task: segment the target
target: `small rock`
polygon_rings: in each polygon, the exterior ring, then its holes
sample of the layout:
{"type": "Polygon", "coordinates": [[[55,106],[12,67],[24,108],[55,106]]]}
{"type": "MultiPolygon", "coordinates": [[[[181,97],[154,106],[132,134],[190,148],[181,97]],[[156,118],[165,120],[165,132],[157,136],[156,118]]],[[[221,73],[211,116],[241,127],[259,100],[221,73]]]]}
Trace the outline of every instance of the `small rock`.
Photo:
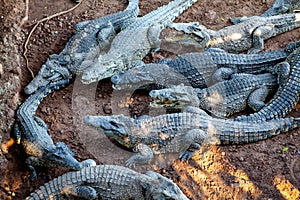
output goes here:
{"type": "Polygon", "coordinates": [[[103,110],[105,114],[112,114],[112,110],[110,105],[108,104],[104,104],[103,106],[103,110]]]}

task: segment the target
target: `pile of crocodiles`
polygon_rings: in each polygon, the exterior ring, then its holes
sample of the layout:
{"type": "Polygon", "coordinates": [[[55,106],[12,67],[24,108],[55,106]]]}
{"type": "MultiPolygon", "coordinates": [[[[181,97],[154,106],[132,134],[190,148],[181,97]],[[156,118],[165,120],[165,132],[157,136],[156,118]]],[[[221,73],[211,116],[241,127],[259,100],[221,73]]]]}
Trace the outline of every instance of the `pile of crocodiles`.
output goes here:
{"type": "Polygon", "coordinates": [[[293,29],[300,27],[300,13],[295,12],[300,8],[299,0],[276,0],[272,6],[260,16],[244,17],[231,19],[233,25],[217,30],[209,30],[198,22],[176,23],[171,22],[198,0],[175,0],[139,18],[138,0],[129,0],[128,7],[123,11],[80,23],[76,25],[74,34],[60,53],[49,56],[34,79],[24,88],[25,93],[30,95],[17,111],[14,132],[12,136],[15,142],[23,148],[28,157],[25,162],[30,172],[30,179],[37,179],[36,166],[54,167],[59,166],[74,170],[56,178],[37,189],[26,199],[167,199],[188,199],[174,182],[153,171],[142,174],[125,167],[110,165],[96,165],[95,160],[89,159],[80,162],[74,158],[75,154],[62,142],[53,143],[44,121],[35,115],[37,108],[45,96],[72,83],[77,75],[81,75],[82,83],[87,84],[110,77],[115,90],[145,88],[153,99],[151,106],[182,109],[182,112],[152,116],[129,117],[121,114],[108,116],[84,116],[83,122],[137,153],[126,161],[126,166],[132,168],[139,164],[146,164],[157,154],[176,152],[181,160],[188,160],[205,144],[241,144],[259,141],[279,134],[300,127],[300,118],[284,118],[297,104],[300,91],[300,41],[291,43],[281,50],[275,50],[259,53],[264,47],[264,40],[293,29]],[[159,38],[161,31],[166,28],[183,33],[180,37],[166,38],[167,42],[182,43],[188,39],[191,46],[201,46],[205,51],[182,54],[174,58],[166,58],[156,63],[145,64],[141,61],[148,53],[159,50],[162,42],[159,38]],[[243,110],[248,106],[253,109],[254,113],[233,118],[226,117],[243,110]],[[247,54],[238,54],[246,50],[247,54]],[[268,96],[271,100],[265,103],[268,96]]]}

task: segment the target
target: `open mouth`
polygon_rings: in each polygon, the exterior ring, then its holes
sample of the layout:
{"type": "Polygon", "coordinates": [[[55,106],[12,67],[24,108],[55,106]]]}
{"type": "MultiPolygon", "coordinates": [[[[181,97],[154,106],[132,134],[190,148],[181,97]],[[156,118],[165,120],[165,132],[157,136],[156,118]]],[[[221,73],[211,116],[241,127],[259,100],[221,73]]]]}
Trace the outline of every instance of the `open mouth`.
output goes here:
{"type": "Polygon", "coordinates": [[[150,101],[150,106],[156,108],[168,107],[170,108],[175,107],[179,105],[179,102],[178,101],[167,98],[160,98],[155,97],[151,98],[153,99],[151,103],[150,101]]]}

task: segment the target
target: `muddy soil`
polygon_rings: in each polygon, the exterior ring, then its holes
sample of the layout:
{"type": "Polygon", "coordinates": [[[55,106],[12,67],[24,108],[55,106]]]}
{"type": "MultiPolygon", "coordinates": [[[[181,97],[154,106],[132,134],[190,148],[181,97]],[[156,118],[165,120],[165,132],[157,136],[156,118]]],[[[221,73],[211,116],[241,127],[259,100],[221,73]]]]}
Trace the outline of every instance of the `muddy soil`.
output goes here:
{"type": "MultiPolygon", "coordinates": [[[[180,162],[172,155],[156,158],[152,165],[140,167],[136,170],[143,172],[152,168],[175,181],[187,196],[192,199],[300,199],[300,130],[298,129],[267,140],[248,145],[214,146],[203,147],[189,162],[180,162]]],[[[133,154],[129,150],[123,149],[115,145],[105,137],[82,123],[82,115],[91,114],[108,115],[122,113],[137,116],[144,114],[157,114],[165,111],[157,111],[150,109],[149,104],[150,99],[145,91],[119,92],[113,91],[109,80],[104,80],[89,86],[82,85],[77,78],[74,83],[62,90],[56,92],[45,99],[40,106],[37,113],[47,124],[49,128],[49,133],[55,142],[60,141],[65,142],[76,154],[76,158],[83,160],[89,158],[96,160],[98,164],[113,164],[122,165],[133,154]]],[[[8,46],[16,51],[13,55],[7,54],[12,60],[16,60],[15,56],[18,56],[19,66],[20,70],[7,70],[3,64],[4,73],[0,73],[1,79],[11,80],[11,74],[18,76],[11,89],[14,95],[1,96],[10,110],[1,124],[6,127],[1,132],[2,140],[8,139],[14,118],[13,113],[17,104],[24,101],[27,96],[21,91],[32,79],[31,75],[22,56],[24,50],[23,45],[35,22],[43,18],[77,5],[69,0],[52,0],[29,1],[29,18],[21,28],[17,28],[25,14],[25,7],[24,2],[13,3],[1,0],[1,21],[4,25],[6,15],[16,16],[15,24],[8,24],[0,31],[1,39],[10,33],[14,35],[11,40],[17,47],[8,46]],[[8,104],[13,100],[12,105],[8,104]]],[[[73,28],[76,23],[119,11],[126,8],[127,3],[123,1],[93,0],[84,0],[74,11],[54,18],[40,24],[30,37],[27,47],[28,66],[36,74],[49,55],[60,52],[74,32],[73,28]]],[[[212,1],[200,0],[178,18],[175,22],[185,22],[198,21],[211,29],[217,29],[230,25],[229,18],[234,17],[259,15],[272,4],[274,0],[248,0],[244,1],[236,0],[216,0],[212,1]]],[[[55,169],[37,168],[38,178],[35,182],[28,180],[28,172],[24,164],[25,155],[15,144],[3,158],[0,188],[0,199],[23,199],[34,190],[44,183],[66,172],[63,168],[55,169]]],[[[300,39],[300,30],[298,29],[270,39],[266,41],[266,50],[282,48],[288,43],[300,39]]],[[[140,0],[140,17],[162,5],[166,4],[170,0],[150,1],[140,0]]],[[[145,58],[145,62],[152,62],[171,55],[165,51],[161,51],[145,58]]],[[[289,116],[300,117],[299,109],[296,108],[289,116]]]]}

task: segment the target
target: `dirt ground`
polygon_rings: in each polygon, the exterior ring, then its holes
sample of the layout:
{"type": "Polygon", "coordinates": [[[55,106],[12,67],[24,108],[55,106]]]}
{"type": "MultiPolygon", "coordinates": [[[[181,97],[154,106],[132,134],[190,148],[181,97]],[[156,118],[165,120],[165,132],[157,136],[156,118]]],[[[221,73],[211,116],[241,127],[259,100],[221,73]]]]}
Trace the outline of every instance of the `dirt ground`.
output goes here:
{"type": "MultiPolygon", "coordinates": [[[[187,196],[192,199],[300,199],[300,129],[263,141],[246,145],[216,146],[203,147],[189,162],[180,162],[173,156],[159,157],[149,166],[144,166],[137,169],[142,172],[152,168],[175,181],[187,196]]],[[[145,91],[138,91],[131,93],[113,91],[109,80],[104,80],[89,86],[82,85],[77,79],[70,86],[47,97],[42,103],[37,113],[47,124],[49,128],[49,133],[55,142],[60,141],[64,142],[75,152],[79,160],[90,158],[95,159],[98,164],[111,164],[124,165],[124,161],[131,156],[132,152],[119,148],[102,135],[82,123],[82,116],[89,114],[95,114],[106,115],[124,113],[138,116],[144,114],[154,114],[158,112],[149,108],[150,99],[145,91]]],[[[127,3],[123,1],[93,0],[84,0],[74,11],[54,18],[40,24],[32,34],[27,46],[28,50],[27,55],[30,69],[36,74],[49,55],[59,53],[74,32],[73,28],[76,23],[125,9],[127,3]]],[[[198,21],[211,29],[217,29],[230,25],[228,18],[233,17],[259,15],[272,4],[274,0],[226,0],[216,0],[212,1],[200,0],[174,21],[179,22],[185,22],[198,21]]],[[[55,169],[37,168],[38,178],[35,182],[27,180],[28,172],[24,164],[25,156],[18,147],[14,146],[3,157],[0,189],[0,199],[23,199],[42,184],[66,172],[63,168],[55,169]]],[[[16,54],[7,54],[10,59],[15,60],[14,56],[19,55],[20,70],[16,72],[9,69],[9,73],[17,74],[20,86],[14,88],[17,94],[13,100],[15,105],[25,100],[26,96],[21,90],[32,80],[30,72],[26,69],[25,61],[22,56],[24,50],[23,45],[30,31],[33,27],[33,23],[43,18],[70,8],[77,5],[70,0],[42,0],[38,1],[29,1],[29,18],[20,29],[12,24],[8,24],[0,31],[2,36],[9,32],[15,33],[13,38],[17,38],[17,45],[14,49],[16,54]]],[[[282,48],[289,42],[300,40],[300,28],[265,41],[267,50],[282,48]]],[[[24,1],[17,5],[9,1],[1,0],[0,22],[5,23],[6,16],[17,10],[21,11],[14,14],[19,24],[25,13],[24,1]]],[[[156,0],[150,1],[140,0],[140,17],[145,14],[170,1],[168,0],[156,0]]],[[[11,127],[14,118],[11,111],[1,123],[7,128],[0,133],[4,141],[9,138],[11,127]]],[[[145,61],[151,62],[168,55],[164,50],[154,55],[145,57],[145,61]]],[[[300,117],[299,109],[295,109],[289,116],[300,117]]],[[[0,78],[8,78],[8,73],[1,73],[2,65],[0,65],[0,78]]],[[[10,96],[0,96],[7,99],[8,104],[10,96]]],[[[17,106],[10,106],[14,110],[17,106]]]]}

